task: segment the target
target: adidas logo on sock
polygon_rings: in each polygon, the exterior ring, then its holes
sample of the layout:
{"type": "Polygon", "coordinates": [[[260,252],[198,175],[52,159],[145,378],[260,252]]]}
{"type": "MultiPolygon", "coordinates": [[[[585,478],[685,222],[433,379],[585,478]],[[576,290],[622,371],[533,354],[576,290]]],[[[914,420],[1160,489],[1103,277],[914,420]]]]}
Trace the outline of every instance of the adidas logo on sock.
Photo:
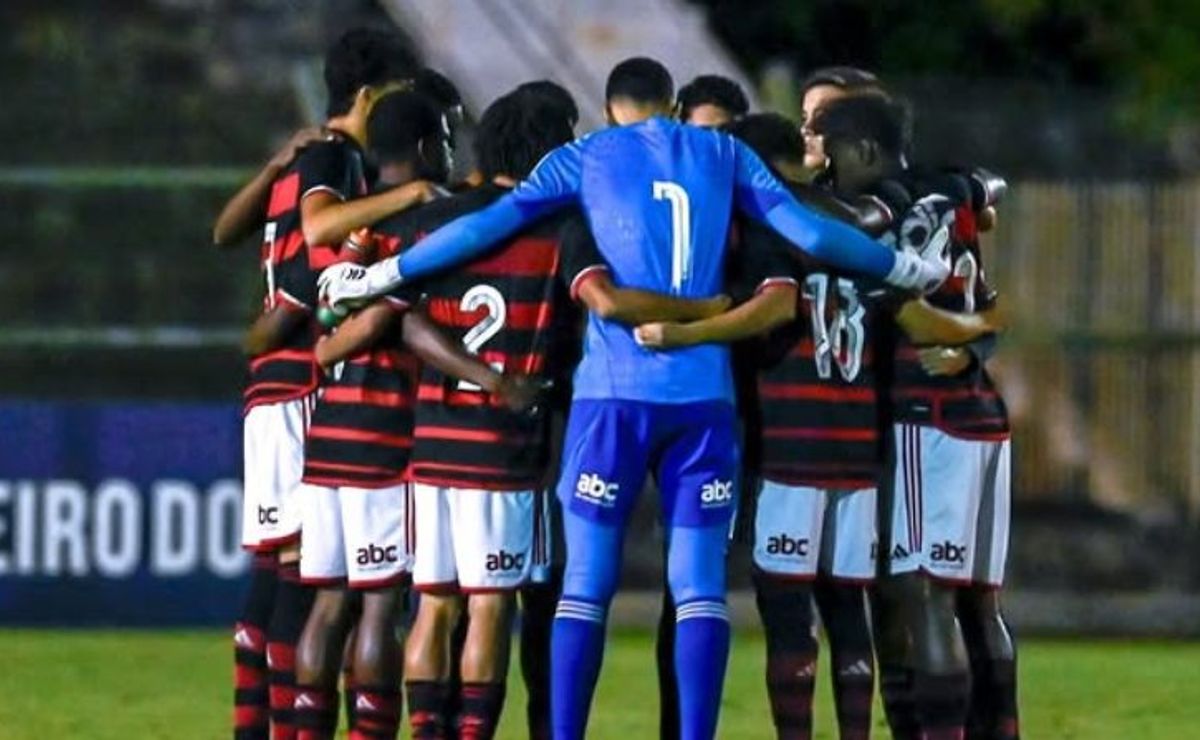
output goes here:
{"type": "Polygon", "coordinates": [[[839,670],[839,677],[870,677],[873,673],[871,666],[867,661],[860,659],[854,663],[839,670]]]}
{"type": "Polygon", "coordinates": [[[367,696],[360,694],[357,698],[355,707],[357,710],[368,711],[376,711],[377,709],[367,696]]]}

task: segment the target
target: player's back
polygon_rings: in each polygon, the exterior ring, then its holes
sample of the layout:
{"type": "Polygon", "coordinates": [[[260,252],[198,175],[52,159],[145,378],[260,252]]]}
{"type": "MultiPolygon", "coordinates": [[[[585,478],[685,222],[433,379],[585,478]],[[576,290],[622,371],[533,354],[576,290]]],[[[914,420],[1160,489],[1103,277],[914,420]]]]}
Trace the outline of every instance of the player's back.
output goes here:
{"type": "MultiPolygon", "coordinates": [[[[731,136],[655,117],[640,123],[612,128],[580,139],[580,198],[601,254],[609,265],[616,285],[693,298],[716,296],[723,287],[726,238],[733,202],[736,154],[731,136]]],[[[649,351],[637,345],[631,328],[590,314],[583,358],[575,379],[576,398],[611,398],[669,403],[732,399],[732,379],[727,345],[706,345],[667,352],[649,351]]]]}

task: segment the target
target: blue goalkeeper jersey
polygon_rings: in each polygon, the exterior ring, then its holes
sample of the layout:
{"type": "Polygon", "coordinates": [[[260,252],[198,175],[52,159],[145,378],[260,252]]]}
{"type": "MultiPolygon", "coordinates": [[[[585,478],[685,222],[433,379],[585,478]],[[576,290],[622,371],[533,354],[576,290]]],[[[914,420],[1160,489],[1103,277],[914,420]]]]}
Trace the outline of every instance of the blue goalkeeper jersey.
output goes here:
{"type": "MultiPolygon", "coordinates": [[[[767,224],[816,258],[879,277],[887,275],[895,262],[893,252],[847,226],[825,218],[800,205],[747,146],[726,134],[655,117],[641,123],[602,130],[552,151],[512,193],[486,209],[446,225],[400,257],[399,272],[408,280],[451,266],[487,249],[491,243],[551,210],[574,203],[583,207],[598,247],[619,287],[643,289],[688,298],[713,297],[723,289],[727,234],[734,207],[767,224]]],[[[714,344],[664,352],[644,349],[634,341],[633,328],[589,314],[583,357],[575,375],[574,398],[630,400],[673,404],[734,399],[728,345],[714,344]]]]}

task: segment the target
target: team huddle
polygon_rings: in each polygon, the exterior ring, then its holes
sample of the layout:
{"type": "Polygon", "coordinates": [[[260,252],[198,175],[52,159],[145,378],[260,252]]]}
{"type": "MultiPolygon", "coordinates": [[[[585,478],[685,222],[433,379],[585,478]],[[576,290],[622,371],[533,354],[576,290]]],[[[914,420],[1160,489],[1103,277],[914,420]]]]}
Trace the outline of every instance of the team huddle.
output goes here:
{"type": "Polygon", "coordinates": [[[576,139],[577,102],[553,81],[528,82],[494,100],[473,127],[474,171],[462,182],[449,182],[464,123],[457,90],[385,31],[354,30],[340,38],[326,54],[327,121],[294,137],[225,207],[213,232],[218,245],[260,232],[265,309],[246,333],[244,545],[255,553],[250,587],[235,633],[235,738],[333,738],[343,701],[351,738],[395,738],[405,696],[412,738],[492,738],[503,710],[513,628],[517,624],[530,738],[585,738],[630,515],[650,475],[659,494],[666,578],[658,642],[661,736],[691,740],[715,737],[731,637],[726,602],[726,561],[731,539],[751,542],[756,600],[766,636],[768,695],[778,738],[810,738],[819,617],[829,642],[840,737],[868,738],[876,677],[895,738],[1018,738],[1014,649],[997,601],[1007,549],[1010,489],[1007,414],[985,368],[1003,320],[982,268],[978,236],[993,226],[1004,181],[979,168],[927,169],[910,163],[908,112],[871,73],[851,68],[820,69],[804,83],[801,125],[776,114],[753,114],[736,82],[704,75],[678,91],[664,66],[641,56],[615,66],[605,88],[608,128],[576,139]]]}

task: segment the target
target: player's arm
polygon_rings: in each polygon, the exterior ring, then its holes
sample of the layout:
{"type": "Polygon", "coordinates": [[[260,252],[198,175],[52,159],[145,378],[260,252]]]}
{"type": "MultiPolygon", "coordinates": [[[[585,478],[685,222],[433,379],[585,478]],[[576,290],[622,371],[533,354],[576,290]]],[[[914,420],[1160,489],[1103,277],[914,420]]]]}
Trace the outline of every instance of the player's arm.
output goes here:
{"type": "Polygon", "coordinates": [[[260,315],[249,328],[243,337],[242,348],[245,355],[254,357],[280,347],[291,333],[301,326],[308,316],[308,310],[282,299],[276,306],[260,315]]]}
{"type": "Polygon", "coordinates": [[[644,290],[621,288],[614,285],[606,270],[598,270],[590,274],[573,291],[574,296],[593,313],[601,318],[632,326],[636,326],[652,322],[688,322],[720,315],[730,306],[731,300],[728,296],[722,295],[704,299],[684,299],[644,290]]]}
{"type": "Polygon", "coordinates": [[[580,214],[565,220],[560,233],[562,263],[561,272],[570,285],[571,296],[598,317],[632,326],[658,321],[676,322],[697,320],[720,314],[728,308],[731,302],[729,297],[723,295],[700,299],[688,299],[637,289],[619,287],[613,283],[608,266],[600,254],[586,219],[580,214]]]}
{"type": "Polygon", "coordinates": [[[352,231],[366,225],[371,225],[393,214],[433,199],[437,194],[436,187],[427,181],[419,180],[376,194],[344,201],[340,196],[327,190],[315,190],[305,195],[301,202],[301,226],[306,244],[312,245],[342,242],[352,231]]]}
{"type": "Polygon", "coordinates": [[[798,287],[794,281],[769,282],[749,300],[724,313],[702,320],[689,323],[649,323],[638,327],[635,332],[638,342],[644,346],[662,349],[676,348],[708,343],[730,343],[764,334],[795,319],[798,287]]]}
{"type": "Polygon", "coordinates": [[[986,335],[998,332],[1005,328],[1004,319],[997,307],[978,313],[958,313],[944,310],[933,306],[923,299],[914,299],[903,304],[896,315],[896,322],[916,345],[961,345],[970,343],[986,335]]]}
{"type": "Polygon", "coordinates": [[[273,183],[296,156],[302,148],[326,135],[322,127],[309,127],[297,131],[292,137],[225,205],[214,223],[212,237],[214,245],[218,247],[232,247],[263,226],[273,183]]]}
{"type": "Polygon", "coordinates": [[[377,344],[393,325],[396,318],[407,309],[407,304],[400,306],[392,304],[387,297],[363,308],[342,322],[333,334],[324,336],[317,342],[315,353],[318,364],[326,369],[377,344]]]}
{"type": "Polygon", "coordinates": [[[387,292],[404,281],[420,278],[466,262],[481,255],[524,225],[553,210],[575,201],[578,193],[580,165],[578,146],[566,145],[548,154],[529,177],[513,190],[487,207],[445,224],[400,255],[378,262],[363,271],[344,265],[335,265],[326,269],[319,279],[322,293],[331,305],[360,301],[387,292]]]}
{"type": "Polygon", "coordinates": [[[909,252],[895,251],[876,242],[855,228],[820,215],[799,203],[770,172],[754,152],[740,142],[735,142],[736,156],[735,202],[739,209],[751,217],[766,224],[788,240],[792,245],[820,262],[839,268],[878,278],[898,287],[928,291],[940,284],[948,274],[948,267],[939,260],[926,258],[909,252]]]}
{"type": "Polygon", "coordinates": [[[405,312],[402,321],[403,338],[406,345],[424,362],[449,376],[473,383],[498,399],[506,406],[515,411],[522,411],[530,407],[536,399],[538,387],[529,378],[509,375],[499,372],[473,354],[466,352],[462,344],[451,339],[418,309],[405,312]]]}

